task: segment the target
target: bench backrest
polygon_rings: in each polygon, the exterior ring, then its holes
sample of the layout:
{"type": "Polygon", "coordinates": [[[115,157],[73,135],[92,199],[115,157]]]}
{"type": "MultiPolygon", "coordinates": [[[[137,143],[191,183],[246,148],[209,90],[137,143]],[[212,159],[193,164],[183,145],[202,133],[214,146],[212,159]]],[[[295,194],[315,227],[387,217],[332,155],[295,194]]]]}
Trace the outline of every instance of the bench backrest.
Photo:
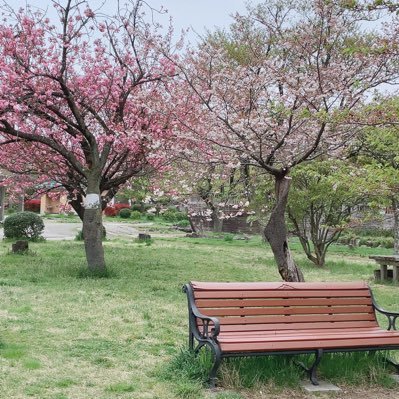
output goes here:
{"type": "Polygon", "coordinates": [[[195,305],[202,314],[219,318],[222,331],[253,331],[301,329],[348,328],[361,328],[378,326],[376,319],[369,287],[364,282],[336,283],[225,283],[191,282],[195,305]]]}

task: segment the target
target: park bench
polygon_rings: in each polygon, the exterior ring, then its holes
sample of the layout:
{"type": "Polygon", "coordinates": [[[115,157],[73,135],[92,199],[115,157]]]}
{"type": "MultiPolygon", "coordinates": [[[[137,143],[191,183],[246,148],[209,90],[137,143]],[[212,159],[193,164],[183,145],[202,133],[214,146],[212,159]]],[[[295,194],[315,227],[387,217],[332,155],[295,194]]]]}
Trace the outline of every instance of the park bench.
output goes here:
{"type": "Polygon", "coordinates": [[[324,353],[335,352],[388,350],[399,349],[399,331],[396,331],[396,323],[399,313],[384,310],[376,304],[369,286],[364,282],[312,283],[290,283],[284,282],[244,283],[191,282],[182,287],[188,296],[189,318],[189,348],[194,351],[195,339],[198,343],[195,349],[196,354],[205,345],[210,347],[214,356],[214,362],[209,376],[211,386],[215,386],[218,367],[224,358],[242,356],[314,354],[316,358],[310,368],[298,362],[308,373],[312,384],[318,385],[316,369],[324,353]],[[377,312],[387,317],[388,330],[383,329],[379,326],[376,316],[377,312]]]}

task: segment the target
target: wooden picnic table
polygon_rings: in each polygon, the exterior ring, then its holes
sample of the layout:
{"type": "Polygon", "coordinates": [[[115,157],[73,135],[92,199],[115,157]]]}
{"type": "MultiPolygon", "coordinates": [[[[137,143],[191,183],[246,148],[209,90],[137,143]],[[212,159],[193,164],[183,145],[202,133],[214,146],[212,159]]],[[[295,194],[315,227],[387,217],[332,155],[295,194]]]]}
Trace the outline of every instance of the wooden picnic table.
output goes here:
{"type": "Polygon", "coordinates": [[[397,255],[388,256],[376,255],[372,255],[374,256],[369,256],[369,258],[375,260],[380,266],[380,277],[381,281],[387,280],[388,278],[388,266],[392,266],[393,268],[393,281],[395,281],[399,282],[399,256],[397,255]]]}

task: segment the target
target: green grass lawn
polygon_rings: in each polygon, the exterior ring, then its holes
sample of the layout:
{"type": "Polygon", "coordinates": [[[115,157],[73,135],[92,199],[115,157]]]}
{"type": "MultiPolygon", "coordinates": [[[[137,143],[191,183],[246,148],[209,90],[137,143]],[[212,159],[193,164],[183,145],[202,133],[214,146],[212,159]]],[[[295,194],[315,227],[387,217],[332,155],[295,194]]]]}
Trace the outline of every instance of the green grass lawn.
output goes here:
{"type": "MultiPolygon", "coordinates": [[[[16,255],[8,253],[12,243],[0,242],[0,367],[1,373],[0,398],[38,398],[42,399],[89,398],[103,399],[114,398],[208,398],[210,394],[201,383],[209,363],[206,355],[194,360],[184,351],[187,344],[187,308],[185,295],[181,291],[181,286],[189,280],[240,281],[275,281],[280,279],[270,250],[257,237],[247,241],[229,241],[210,239],[166,238],[156,240],[150,245],[121,240],[105,242],[107,261],[111,277],[100,279],[85,278],[83,244],[78,242],[47,242],[30,244],[33,253],[26,255],[16,255]]],[[[280,392],[276,397],[301,397],[298,382],[304,375],[282,357],[229,361],[221,369],[221,385],[226,389],[212,395],[216,399],[265,398],[265,391],[280,392]]],[[[374,284],[372,280],[374,265],[367,257],[369,253],[390,253],[388,249],[350,249],[336,246],[331,252],[326,269],[316,269],[303,256],[297,243],[293,243],[294,254],[308,281],[341,281],[366,280],[372,285],[378,301],[385,307],[399,310],[399,298],[398,287],[391,284],[374,284]]],[[[392,391],[392,381],[384,377],[384,367],[377,356],[370,362],[363,355],[330,358],[321,366],[321,373],[330,380],[340,384],[359,384],[366,389],[377,386],[379,390],[392,391]]]]}

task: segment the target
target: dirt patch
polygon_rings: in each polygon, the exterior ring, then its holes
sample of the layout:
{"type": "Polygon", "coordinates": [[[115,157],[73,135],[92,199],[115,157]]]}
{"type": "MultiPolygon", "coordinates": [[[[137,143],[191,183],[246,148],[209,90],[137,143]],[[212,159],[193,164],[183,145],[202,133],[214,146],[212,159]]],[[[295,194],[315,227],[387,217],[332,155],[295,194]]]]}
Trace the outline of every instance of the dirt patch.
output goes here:
{"type": "MultiPolygon", "coordinates": [[[[390,389],[379,387],[364,387],[340,386],[341,390],[340,392],[328,392],[308,393],[300,389],[287,389],[283,391],[277,391],[273,388],[269,390],[265,388],[260,390],[242,391],[235,391],[238,393],[245,399],[391,399],[396,397],[397,389],[390,389]]],[[[229,394],[227,393],[233,394],[234,391],[230,390],[217,389],[214,391],[208,391],[206,398],[211,399],[215,398],[222,393],[229,394]]]]}

